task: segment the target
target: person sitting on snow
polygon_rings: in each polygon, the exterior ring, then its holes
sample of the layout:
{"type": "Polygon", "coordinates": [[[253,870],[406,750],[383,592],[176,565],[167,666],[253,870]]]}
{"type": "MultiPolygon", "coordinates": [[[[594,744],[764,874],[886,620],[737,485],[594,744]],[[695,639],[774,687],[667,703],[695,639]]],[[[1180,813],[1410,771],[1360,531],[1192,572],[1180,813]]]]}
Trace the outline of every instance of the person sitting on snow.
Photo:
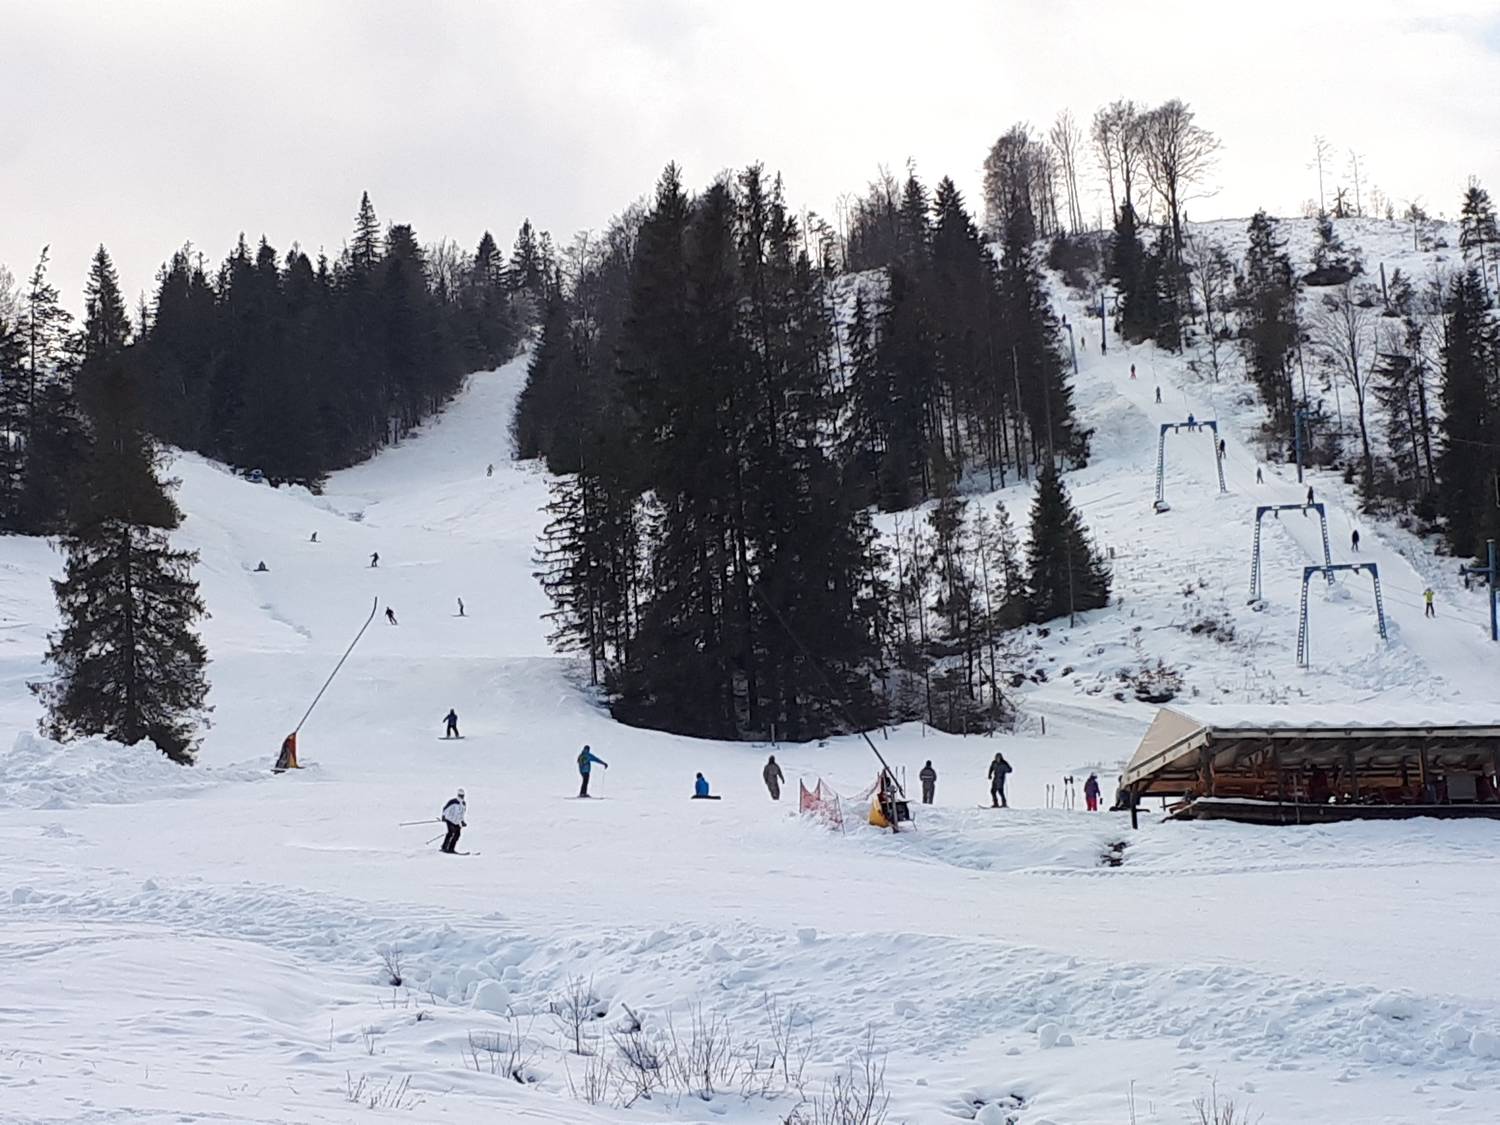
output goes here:
{"type": "Polygon", "coordinates": [[[702,773],[698,772],[695,776],[694,791],[694,799],[710,799],[710,785],[702,773]]]}
{"type": "Polygon", "coordinates": [[[446,823],[446,834],[440,850],[453,855],[462,830],[466,826],[466,805],[464,789],[459,788],[455,797],[444,806],[440,817],[446,823]]]}

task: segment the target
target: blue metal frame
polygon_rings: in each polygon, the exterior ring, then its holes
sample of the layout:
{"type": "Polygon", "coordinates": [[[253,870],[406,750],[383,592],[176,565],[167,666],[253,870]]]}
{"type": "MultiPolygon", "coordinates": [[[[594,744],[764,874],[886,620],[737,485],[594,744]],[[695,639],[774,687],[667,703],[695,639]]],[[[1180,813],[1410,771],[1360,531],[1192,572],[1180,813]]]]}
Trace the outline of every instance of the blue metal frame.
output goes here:
{"type": "Polygon", "coordinates": [[[1333,571],[1352,571],[1356,573],[1367,570],[1371,573],[1376,605],[1379,636],[1384,640],[1388,640],[1382,593],[1377,563],[1345,563],[1305,566],[1303,570],[1297,642],[1297,665],[1304,667],[1308,665],[1308,587],[1312,577],[1320,572],[1332,579],[1333,571]]]}
{"type": "MultiPolygon", "coordinates": [[[[1250,597],[1251,604],[1262,598],[1261,567],[1261,539],[1262,517],[1268,512],[1276,514],[1278,519],[1280,511],[1301,510],[1305,515],[1308,510],[1316,511],[1320,520],[1325,568],[1331,565],[1331,552],[1325,506],[1322,502],[1260,505],[1256,509],[1252,551],[1252,567],[1250,597]]],[[[1330,570],[1327,575],[1328,584],[1333,584],[1333,576],[1330,570]]]]}
{"type": "Polygon", "coordinates": [[[1155,509],[1159,512],[1165,510],[1164,479],[1164,461],[1165,437],[1168,431],[1176,432],[1187,428],[1190,432],[1200,428],[1206,429],[1212,432],[1219,488],[1221,494],[1228,493],[1223,468],[1223,458],[1219,451],[1219,438],[1216,420],[1195,420],[1191,423],[1185,420],[1179,423],[1160,423],[1159,435],[1155,509]]]}

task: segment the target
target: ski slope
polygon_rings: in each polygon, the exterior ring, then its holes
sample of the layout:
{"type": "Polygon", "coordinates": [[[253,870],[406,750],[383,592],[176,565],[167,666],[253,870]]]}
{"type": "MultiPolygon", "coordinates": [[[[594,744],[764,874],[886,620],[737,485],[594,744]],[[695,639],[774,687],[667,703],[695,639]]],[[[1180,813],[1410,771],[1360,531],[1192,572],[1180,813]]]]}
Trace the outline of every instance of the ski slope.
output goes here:
{"type": "MultiPolygon", "coordinates": [[[[1113,698],[1116,670],[1147,654],[1183,668],[1189,699],[1397,707],[1488,702],[1483,602],[1405,532],[1358,523],[1345,485],[1315,474],[1337,560],[1356,525],[1385,582],[1391,641],[1378,640],[1367,588],[1349,578],[1313,592],[1312,668],[1294,666],[1299,568],[1322,554],[1314,522],[1295,514],[1265,528],[1265,606],[1246,606],[1253,504],[1301,501],[1305,487],[1279,466],[1254,485],[1253,412],[1171,359],[1113,341],[1080,354],[1077,401],[1096,433],[1094,461],[1068,481],[1100,543],[1114,548],[1121,604],[1032,640],[1029,660],[1050,675],[1027,688],[1025,733],[997,739],[946,737],[911,726],[878,737],[882,752],[911,778],[929,757],[939,770],[938,803],[898,837],[850,821],[841,835],[793,816],[796,779],[822,778],[850,797],[873,781],[872,756],[858,739],[775,748],[792,792],[773,805],[759,779],[769,747],[696,741],[618,726],[591,698],[574,661],[551,654],[532,559],[547,483],[537,466],[511,462],[507,427],[525,363],[474,376],[454,406],[401,446],[334,478],[323,495],[252,485],[197,457],[178,456],[183,544],[200,550],[215,711],[198,768],[180,771],[147,748],[57,747],[32,735],[37,715],[23,683],[40,675],[58,557],[36,540],[0,540],[0,729],[0,878],[0,1119],[8,1121],[784,1121],[797,1098],[741,1094],[592,1105],[576,1096],[586,1070],[546,1012],[576,978],[591,983],[603,1014],[588,1030],[602,1052],[631,1009],[654,1031],[704,1012],[746,1045],[765,1043],[768,996],[806,1038],[808,1096],[859,1058],[868,1033],[884,1061],[890,1121],[1082,1124],[1182,1120],[1214,1088],[1267,1122],[1488,1122],[1500,1101],[1500,985],[1488,968],[1500,907],[1491,893],[1500,827],[1477,823],[1346,824],[1284,831],[1223,824],[1162,825],[1046,807],[1046,787],[1098,768],[1108,793],[1153,709],[1113,698]],[[400,622],[377,619],[301,735],[304,771],[272,778],[275,751],[376,601],[400,622]],[[1167,514],[1152,514],[1157,425],[1193,414],[1222,423],[1229,495],[1219,496],[1207,436],[1168,437],[1167,514]],[[524,1085],[465,1064],[469,1033],[507,1032],[507,1007],[532,1048],[524,1085]],[[459,785],[469,794],[467,857],[439,856],[430,820],[459,785]],[[997,748],[1013,762],[1010,811],[988,810],[984,766],[997,748]],[[610,764],[579,802],[574,756],[585,741],[610,764]],[[1222,609],[1237,633],[1227,645],[1185,630],[1206,609],[1222,609]],[[349,1094],[408,1079],[399,1108],[372,1109],[349,1094]],[[400,947],[405,985],[389,987],[379,951],[400,947]],[[723,801],[687,800],[700,769],[723,801]],[[1439,619],[1422,620],[1420,589],[1438,590],[1439,619]],[[447,708],[459,712],[463,741],[441,740],[447,708]],[[1119,868],[1101,862],[1119,840],[1128,843],[1119,868]]],[[[1030,490],[1022,483],[996,493],[1024,528],[1030,490]]]]}

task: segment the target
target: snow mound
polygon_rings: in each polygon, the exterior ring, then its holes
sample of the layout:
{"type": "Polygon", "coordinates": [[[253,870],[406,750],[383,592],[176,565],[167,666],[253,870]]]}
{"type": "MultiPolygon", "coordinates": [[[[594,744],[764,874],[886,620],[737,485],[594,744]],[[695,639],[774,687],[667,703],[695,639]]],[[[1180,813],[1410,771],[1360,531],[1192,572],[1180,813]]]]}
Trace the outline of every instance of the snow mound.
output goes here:
{"type": "Polygon", "coordinates": [[[65,745],[25,731],[18,733],[9,752],[0,755],[0,806],[40,809],[66,809],[98,804],[122,804],[180,795],[236,781],[265,777],[267,772],[246,766],[216,768],[180,766],[170,761],[148,741],[129,747],[101,738],[89,738],[65,745]]]}

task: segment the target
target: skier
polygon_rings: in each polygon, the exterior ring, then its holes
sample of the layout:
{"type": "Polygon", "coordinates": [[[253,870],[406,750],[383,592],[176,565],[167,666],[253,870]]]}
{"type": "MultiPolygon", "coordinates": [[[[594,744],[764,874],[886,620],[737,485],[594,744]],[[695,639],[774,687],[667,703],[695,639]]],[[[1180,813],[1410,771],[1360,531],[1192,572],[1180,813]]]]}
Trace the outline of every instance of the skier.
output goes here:
{"type": "Polygon", "coordinates": [[[1224,459],[1226,448],[1226,444],[1224,439],[1220,439],[1218,443],[1218,454],[1220,459],[1224,459]]]}
{"type": "Polygon", "coordinates": [[[1313,486],[1309,485],[1306,495],[1306,502],[1309,506],[1315,502],[1313,486]]]}
{"type": "Polygon", "coordinates": [[[1424,590],[1423,594],[1425,606],[1424,617],[1435,617],[1434,597],[1435,597],[1434,591],[1429,587],[1424,590]]]}
{"type": "Polygon", "coordinates": [[[369,568],[378,568],[379,556],[378,552],[371,553],[369,568]]]}
{"type": "Polygon", "coordinates": [[[1161,404],[1162,401],[1161,390],[1158,385],[1155,389],[1155,400],[1156,404],[1161,404]]]}
{"type": "Polygon", "coordinates": [[[445,717],[446,728],[444,738],[461,738],[458,727],[458,717],[455,710],[450,708],[450,710],[445,717]]]}
{"type": "Polygon", "coordinates": [[[1091,772],[1086,781],[1084,788],[1087,810],[1091,812],[1098,812],[1101,790],[1097,774],[1091,772]]]}
{"type": "Polygon", "coordinates": [[[1196,430],[1196,425],[1195,416],[1191,413],[1189,413],[1186,420],[1187,428],[1191,431],[1196,430]]]}
{"type": "Polygon", "coordinates": [[[446,823],[446,834],[440,850],[453,855],[462,830],[466,825],[466,806],[464,790],[459,788],[455,797],[444,806],[440,819],[446,823]]]}
{"type": "Polygon", "coordinates": [[[258,573],[268,572],[268,567],[262,559],[254,570],[258,573]]]}
{"type": "Polygon", "coordinates": [[[1355,552],[1359,552],[1360,548],[1360,534],[1358,530],[1354,529],[1351,534],[1351,540],[1352,550],[1355,552]]]}
{"type": "Polygon", "coordinates": [[[1137,378],[1136,367],[1133,362],[1130,367],[1130,379],[1134,380],[1137,378]]]}
{"type": "Polygon", "coordinates": [[[494,467],[492,463],[487,466],[486,477],[493,477],[494,467]]]}
{"type": "Polygon", "coordinates": [[[1008,807],[1005,792],[1005,779],[1007,774],[1013,770],[1011,766],[998,750],[988,769],[988,776],[991,782],[990,789],[992,800],[992,808],[1008,807]]]}
{"type": "Polygon", "coordinates": [[[784,781],[784,776],[780,767],[777,763],[775,757],[771,755],[763,769],[763,779],[768,789],[772,800],[779,800],[780,794],[780,786],[784,781]]]}
{"type": "Polygon", "coordinates": [[[393,626],[399,624],[392,608],[388,606],[385,612],[386,619],[389,621],[387,622],[393,626]]]}
{"type": "Polygon", "coordinates": [[[465,609],[462,597],[457,598],[458,616],[463,617],[465,616],[465,609]]]}
{"type": "Polygon", "coordinates": [[[711,799],[710,792],[710,785],[702,773],[698,772],[695,776],[693,799],[711,799]]]}
{"type": "Polygon", "coordinates": [[[318,542],[318,535],[315,530],[311,535],[310,542],[314,543],[318,542]]]}
{"type": "Polygon", "coordinates": [[[921,800],[923,804],[932,804],[934,800],[937,775],[931,760],[927,760],[919,774],[922,790],[921,800]]]}
{"type": "Polygon", "coordinates": [[[1257,465],[1256,474],[1256,484],[1263,484],[1263,472],[1261,467],[1257,465]]]}
{"type": "Polygon", "coordinates": [[[577,758],[577,764],[581,779],[581,784],[578,796],[583,799],[589,796],[588,790],[591,766],[596,763],[607,769],[609,764],[592,753],[590,746],[585,745],[577,758]]]}

